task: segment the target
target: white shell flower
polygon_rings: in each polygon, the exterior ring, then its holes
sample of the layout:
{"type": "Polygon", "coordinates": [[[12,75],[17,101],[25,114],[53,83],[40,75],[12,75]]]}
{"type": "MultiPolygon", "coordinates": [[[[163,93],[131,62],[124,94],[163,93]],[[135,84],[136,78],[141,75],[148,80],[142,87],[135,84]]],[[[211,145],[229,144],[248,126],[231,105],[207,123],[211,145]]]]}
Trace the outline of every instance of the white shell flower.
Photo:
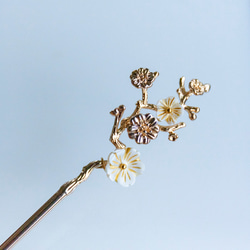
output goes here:
{"type": "Polygon", "coordinates": [[[117,149],[109,155],[107,163],[105,170],[108,176],[112,181],[116,181],[117,182],[123,186],[128,187],[129,185],[133,185],[135,182],[136,176],[141,174],[142,173],[144,169],[144,165],[140,160],[140,154],[136,149],[130,148],[126,148],[124,149],[117,149]]]}
{"type": "Polygon", "coordinates": [[[160,100],[157,105],[157,117],[160,121],[164,120],[169,124],[174,124],[179,116],[180,116],[182,112],[182,108],[180,104],[176,101],[175,102],[175,97],[168,97],[168,98],[160,100]]]}

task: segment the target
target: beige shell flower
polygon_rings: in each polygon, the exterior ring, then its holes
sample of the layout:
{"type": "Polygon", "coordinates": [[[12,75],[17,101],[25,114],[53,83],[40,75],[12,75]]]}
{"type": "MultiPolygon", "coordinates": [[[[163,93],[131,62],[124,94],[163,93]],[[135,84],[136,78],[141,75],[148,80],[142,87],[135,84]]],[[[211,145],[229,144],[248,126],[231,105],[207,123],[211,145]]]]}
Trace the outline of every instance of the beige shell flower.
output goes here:
{"type": "Polygon", "coordinates": [[[189,84],[190,91],[191,90],[194,94],[195,95],[202,95],[205,93],[203,92],[208,92],[210,90],[210,86],[209,84],[205,84],[205,85],[201,83],[198,79],[193,79],[189,84]]]}
{"type": "Polygon", "coordinates": [[[109,178],[113,181],[115,181],[125,187],[127,187],[134,184],[135,182],[136,176],[141,174],[145,168],[143,163],[140,160],[140,154],[136,149],[130,148],[127,148],[123,149],[117,149],[109,155],[107,163],[105,170],[109,178]]]}
{"type": "Polygon", "coordinates": [[[175,102],[175,97],[168,97],[168,98],[160,100],[157,104],[157,117],[159,121],[165,120],[168,124],[174,124],[182,112],[182,108],[180,104],[176,101],[175,102]]]}
{"type": "Polygon", "coordinates": [[[152,84],[156,78],[159,74],[158,72],[154,72],[154,73],[149,71],[149,69],[145,68],[140,68],[137,70],[133,71],[131,75],[130,74],[131,83],[137,88],[148,88],[152,86],[152,84]]]}

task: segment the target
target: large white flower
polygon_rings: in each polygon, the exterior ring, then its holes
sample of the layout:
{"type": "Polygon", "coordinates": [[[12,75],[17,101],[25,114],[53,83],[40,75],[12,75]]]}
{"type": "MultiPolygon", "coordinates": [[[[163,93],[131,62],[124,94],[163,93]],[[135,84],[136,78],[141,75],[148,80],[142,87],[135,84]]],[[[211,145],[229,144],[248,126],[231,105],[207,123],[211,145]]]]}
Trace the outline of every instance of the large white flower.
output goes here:
{"type": "Polygon", "coordinates": [[[112,181],[116,181],[117,182],[123,186],[128,187],[129,185],[133,185],[135,182],[136,176],[142,173],[144,169],[144,165],[140,160],[140,154],[136,149],[130,148],[127,148],[123,149],[117,149],[109,155],[107,163],[105,170],[108,176],[112,181]]]}
{"type": "Polygon", "coordinates": [[[168,98],[160,100],[157,105],[157,117],[160,121],[164,120],[169,124],[174,124],[179,116],[180,116],[182,112],[182,108],[180,104],[176,101],[175,102],[175,97],[168,97],[168,98]]]}

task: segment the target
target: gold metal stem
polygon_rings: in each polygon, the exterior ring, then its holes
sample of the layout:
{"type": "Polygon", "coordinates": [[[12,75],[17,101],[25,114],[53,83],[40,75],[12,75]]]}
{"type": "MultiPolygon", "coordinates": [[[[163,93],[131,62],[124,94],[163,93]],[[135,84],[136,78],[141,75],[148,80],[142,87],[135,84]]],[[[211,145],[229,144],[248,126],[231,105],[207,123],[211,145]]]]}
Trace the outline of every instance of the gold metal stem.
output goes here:
{"type": "Polygon", "coordinates": [[[45,203],[21,226],[0,246],[0,250],[7,250],[12,248],[27,232],[31,229],[48,213],[65,197],[74,191],[75,188],[81,183],[87,179],[95,167],[96,168],[101,168],[105,166],[106,162],[107,161],[100,160],[102,161],[95,161],[90,163],[84,167],[78,177],[75,178],[70,181],[63,184],[57,192],[45,203]]]}
{"type": "Polygon", "coordinates": [[[115,147],[121,149],[127,147],[123,143],[119,141],[119,138],[122,132],[118,131],[118,127],[122,116],[125,110],[125,106],[123,105],[122,105],[110,112],[110,114],[115,116],[114,123],[110,137],[110,141],[114,144],[115,147]]]}
{"type": "Polygon", "coordinates": [[[184,122],[182,122],[169,126],[163,126],[159,125],[161,131],[168,132],[169,134],[169,140],[172,141],[176,141],[174,140],[178,139],[178,135],[175,133],[173,132],[175,131],[186,126],[184,122]]]}
{"type": "Polygon", "coordinates": [[[180,103],[183,107],[186,106],[185,104],[188,99],[189,99],[191,95],[192,95],[194,94],[190,91],[186,91],[185,88],[185,77],[181,77],[179,82],[179,86],[180,86],[177,90],[178,96],[179,94],[180,103]]]}
{"type": "Polygon", "coordinates": [[[148,96],[147,89],[146,88],[142,88],[142,100],[144,105],[147,105],[148,101],[148,96]]]}

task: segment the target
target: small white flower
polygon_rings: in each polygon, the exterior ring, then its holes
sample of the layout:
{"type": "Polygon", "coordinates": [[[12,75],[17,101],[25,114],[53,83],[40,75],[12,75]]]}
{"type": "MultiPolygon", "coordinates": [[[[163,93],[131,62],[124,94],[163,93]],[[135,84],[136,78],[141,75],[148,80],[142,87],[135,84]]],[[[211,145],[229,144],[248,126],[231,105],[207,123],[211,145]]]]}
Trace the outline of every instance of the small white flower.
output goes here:
{"type": "Polygon", "coordinates": [[[108,176],[112,181],[116,181],[117,182],[123,186],[128,187],[129,185],[133,185],[135,182],[136,176],[141,174],[142,173],[144,169],[144,165],[140,160],[140,154],[136,149],[130,148],[126,148],[124,149],[117,149],[109,155],[107,163],[105,170],[108,176]]]}
{"type": "Polygon", "coordinates": [[[176,101],[175,102],[175,97],[168,97],[168,98],[160,100],[157,105],[157,117],[159,121],[165,120],[168,124],[174,124],[179,116],[180,116],[182,112],[182,108],[180,104],[176,101]]]}

